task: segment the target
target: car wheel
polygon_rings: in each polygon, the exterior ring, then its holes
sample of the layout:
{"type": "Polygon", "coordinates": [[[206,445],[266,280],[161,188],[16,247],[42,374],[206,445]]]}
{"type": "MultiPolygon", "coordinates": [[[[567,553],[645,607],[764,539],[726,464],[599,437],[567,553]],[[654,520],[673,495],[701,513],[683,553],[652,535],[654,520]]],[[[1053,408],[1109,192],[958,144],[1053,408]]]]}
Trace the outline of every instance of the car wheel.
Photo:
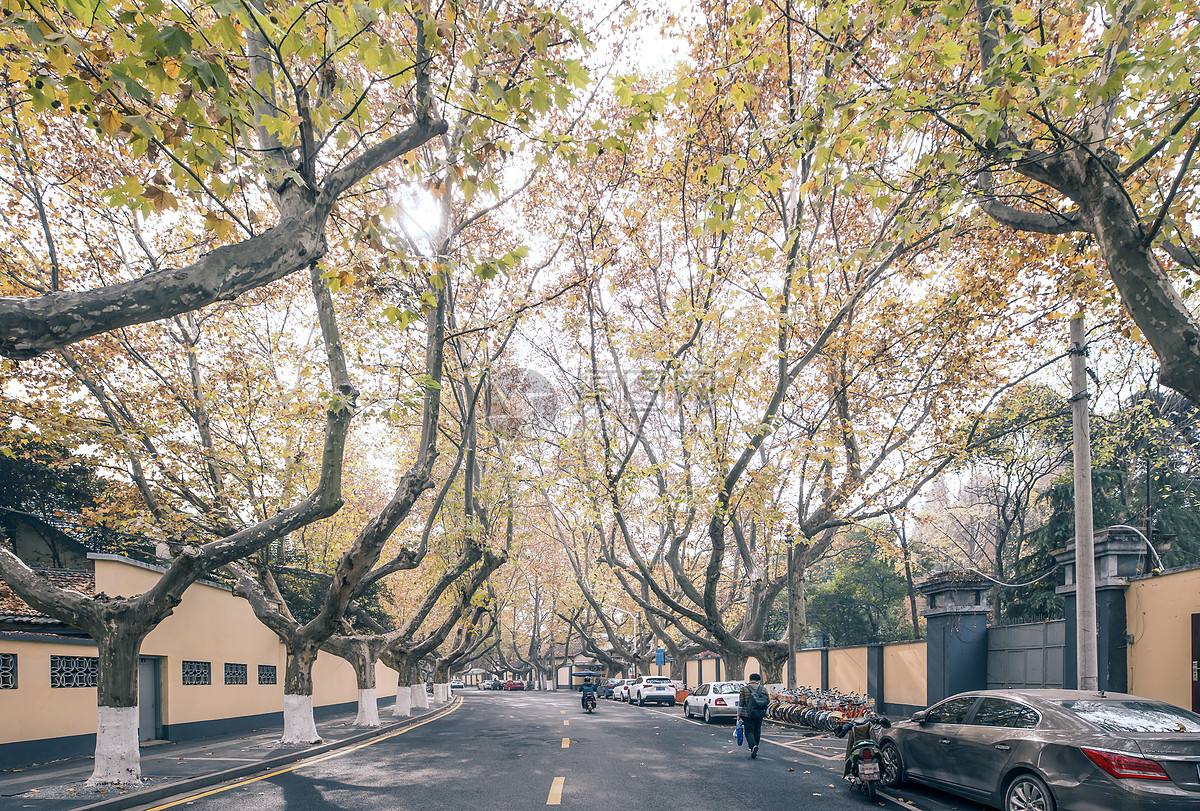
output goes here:
{"type": "Polygon", "coordinates": [[[672,707],[676,706],[676,702],[673,700],[672,700],[668,702],[668,706],[672,707]]]}
{"type": "Polygon", "coordinates": [[[1014,778],[1008,785],[1004,797],[1004,811],[1055,811],[1056,805],[1054,798],[1046,784],[1036,775],[1028,773],[1023,773],[1014,778]]]}
{"type": "Polygon", "coordinates": [[[880,758],[882,762],[880,781],[885,787],[897,787],[903,784],[904,778],[903,762],[899,749],[893,741],[885,741],[880,750],[880,758]]]}
{"type": "Polygon", "coordinates": [[[703,719],[704,723],[708,724],[712,724],[712,719],[709,708],[706,706],[703,712],[703,719]]]}
{"type": "Polygon", "coordinates": [[[645,699],[643,696],[639,695],[638,700],[638,706],[640,707],[644,707],[646,706],[645,699]]]}

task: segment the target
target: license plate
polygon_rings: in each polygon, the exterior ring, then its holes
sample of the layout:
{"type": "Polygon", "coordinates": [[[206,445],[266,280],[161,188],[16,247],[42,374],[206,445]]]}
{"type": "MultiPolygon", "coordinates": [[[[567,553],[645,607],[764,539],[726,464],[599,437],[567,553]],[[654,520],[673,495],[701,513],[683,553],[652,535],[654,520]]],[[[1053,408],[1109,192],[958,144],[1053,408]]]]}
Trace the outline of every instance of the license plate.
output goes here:
{"type": "Polygon", "coordinates": [[[858,769],[858,775],[861,780],[868,781],[874,781],[879,780],[880,776],[879,765],[874,762],[860,762],[858,769]]]}

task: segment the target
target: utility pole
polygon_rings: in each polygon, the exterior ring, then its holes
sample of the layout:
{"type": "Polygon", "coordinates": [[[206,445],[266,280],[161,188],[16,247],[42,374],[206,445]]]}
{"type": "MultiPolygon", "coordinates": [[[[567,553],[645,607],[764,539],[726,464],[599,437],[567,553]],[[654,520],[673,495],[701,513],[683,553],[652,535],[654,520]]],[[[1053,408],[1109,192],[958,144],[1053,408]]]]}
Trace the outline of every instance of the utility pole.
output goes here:
{"type": "Polygon", "coordinates": [[[796,685],[795,677],[796,665],[796,593],[795,584],[794,557],[796,548],[789,536],[787,547],[787,640],[788,647],[787,668],[787,689],[795,689],[796,685]]]}
{"type": "Polygon", "coordinates": [[[1078,690],[1096,691],[1098,687],[1097,620],[1091,469],[1089,410],[1086,363],[1087,351],[1084,318],[1081,312],[1070,321],[1071,348],[1069,352],[1071,359],[1075,539],[1077,651],[1078,690]]]}

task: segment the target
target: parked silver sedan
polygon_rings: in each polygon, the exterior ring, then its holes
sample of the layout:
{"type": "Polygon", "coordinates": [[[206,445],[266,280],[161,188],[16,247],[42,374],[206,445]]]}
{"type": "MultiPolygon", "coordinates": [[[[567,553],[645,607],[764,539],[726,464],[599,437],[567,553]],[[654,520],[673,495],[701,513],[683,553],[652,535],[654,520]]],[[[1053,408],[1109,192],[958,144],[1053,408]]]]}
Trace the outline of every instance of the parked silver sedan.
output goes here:
{"type": "Polygon", "coordinates": [[[881,742],[884,785],[895,786],[907,778],[1011,811],[1118,811],[1146,809],[1177,811],[1200,809],[1200,716],[1172,705],[1127,694],[1058,690],[991,690],[956,695],[886,730],[881,742]]]}
{"type": "Polygon", "coordinates": [[[703,684],[694,692],[687,696],[683,703],[683,713],[685,717],[691,718],[698,714],[706,723],[710,723],[717,717],[736,717],[740,698],[740,692],[743,682],[715,682],[703,684]]]}

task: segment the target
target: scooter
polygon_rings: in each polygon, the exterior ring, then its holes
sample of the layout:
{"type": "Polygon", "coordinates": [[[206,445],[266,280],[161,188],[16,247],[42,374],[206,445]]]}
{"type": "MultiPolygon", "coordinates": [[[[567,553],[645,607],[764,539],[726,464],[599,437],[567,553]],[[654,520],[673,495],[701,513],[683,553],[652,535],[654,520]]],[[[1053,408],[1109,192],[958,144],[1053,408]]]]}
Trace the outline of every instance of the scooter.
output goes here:
{"type": "Polygon", "coordinates": [[[844,723],[836,729],[836,735],[840,738],[849,736],[844,773],[844,779],[864,790],[870,802],[875,803],[877,794],[877,785],[881,779],[882,764],[877,736],[875,731],[877,727],[888,728],[892,725],[887,718],[882,716],[870,715],[844,723]]]}
{"type": "Polygon", "coordinates": [[[583,705],[586,712],[590,713],[594,712],[597,706],[597,701],[595,693],[586,693],[583,697],[583,705]]]}

